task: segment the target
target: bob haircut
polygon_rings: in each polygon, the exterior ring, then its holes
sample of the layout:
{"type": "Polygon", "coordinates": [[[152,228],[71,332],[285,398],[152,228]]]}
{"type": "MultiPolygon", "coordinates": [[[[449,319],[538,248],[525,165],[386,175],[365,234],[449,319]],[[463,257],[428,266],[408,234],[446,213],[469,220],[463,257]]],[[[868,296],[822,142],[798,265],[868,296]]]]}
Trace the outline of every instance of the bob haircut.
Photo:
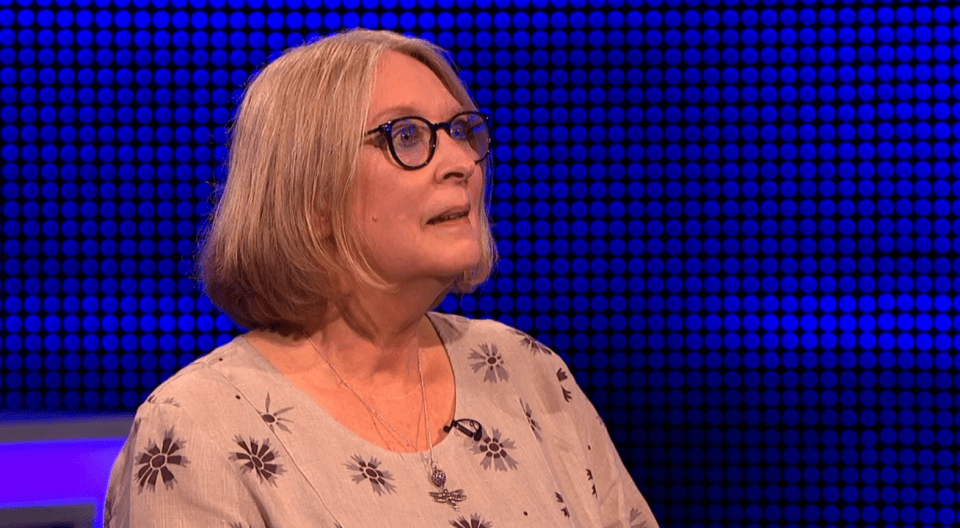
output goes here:
{"type": "MultiPolygon", "coordinates": [[[[357,280],[387,290],[391,287],[371,266],[362,249],[362,237],[351,219],[360,152],[376,68],[381,55],[388,49],[405,54],[428,66],[465,110],[477,109],[444,50],[424,40],[402,36],[392,32],[355,29],[288,50],[261,70],[248,84],[230,133],[227,180],[222,186],[198,255],[198,277],[207,296],[237,324],[248,329],[265,328],[286,332],[303,331],[330,307],[342,301],[344,280],[357,280]]],[[[459,294],[472,291],[489,276],[497,256],[486,205],[491,167],[485,160],[482,167],[485,188],[480,215],[482,258],[477,267],[462,274],[450,289],[459,294]]]]}

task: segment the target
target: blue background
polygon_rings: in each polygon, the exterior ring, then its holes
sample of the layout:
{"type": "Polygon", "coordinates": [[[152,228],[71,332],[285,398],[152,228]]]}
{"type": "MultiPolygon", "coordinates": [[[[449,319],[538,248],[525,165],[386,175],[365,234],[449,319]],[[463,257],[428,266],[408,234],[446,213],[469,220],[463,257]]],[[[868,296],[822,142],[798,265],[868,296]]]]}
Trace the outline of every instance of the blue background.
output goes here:
{"type": "Polygon", "coordinates": [[[482,109],[493,116],[496,146],[492,209],[502,260],[492,280],[474,294],[446,300],[441,309],[502,320],[532,334],[561,353],[605,418],[627,466],[664,527],[951,526],[957,522],[960,425],[960,141],[960,9],[937,3],[772,1],[396,0],[273,1],[177,0],[0,0],[0,113],[2,210],[0,214],[0,408],[7,411],[130,412],[163,379],[237,332],[189,280],[197,232],[210,210],[211,182],[223,178],[225,130],[247,77],[280,51],[312,37],[359,25],[420,35],[451,50],[482,109]]]}

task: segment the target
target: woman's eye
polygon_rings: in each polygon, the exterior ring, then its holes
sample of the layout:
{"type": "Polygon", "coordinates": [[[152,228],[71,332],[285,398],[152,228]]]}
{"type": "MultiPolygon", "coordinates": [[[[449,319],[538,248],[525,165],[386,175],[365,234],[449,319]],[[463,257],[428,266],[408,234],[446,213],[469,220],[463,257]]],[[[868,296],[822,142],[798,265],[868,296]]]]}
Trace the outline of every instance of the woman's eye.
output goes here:
{"type": "Polygon", "coordinates": [[[458,139],[465,139],[467,135],[467,125],[461,121],[451,123],[450,132],[451,138],[458,139]]]}
{"type": "Polygon", "coordinates": [[[471,116],[462,116],[451,123],[450,132],[451,136],[456,139],[467,140],[471,137],[476,136],[483,126],[483,122],[477,120],[471,116]]]}
{"type": "Polygon", "coordinates": [[[422,135],[420,128],[413,124],[406,124],[398,127],[395,126],[393,132],[393,139],[395,147],[407,147],[416,146],[420,142],[422,135]]]}

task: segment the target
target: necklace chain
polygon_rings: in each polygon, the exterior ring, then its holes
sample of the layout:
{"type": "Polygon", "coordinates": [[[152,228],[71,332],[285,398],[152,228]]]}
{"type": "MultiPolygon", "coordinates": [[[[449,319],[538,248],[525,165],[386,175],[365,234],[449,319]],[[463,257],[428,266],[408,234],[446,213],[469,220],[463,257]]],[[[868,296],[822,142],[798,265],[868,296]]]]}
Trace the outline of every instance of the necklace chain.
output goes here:
{"type": "Polygon", "coordinates": [[[438,503],[449,503],[455,510],[459,512],[457,503],[466,499],[465,493],[460,489],[450,491],[446,489],[446,474],[438,465],[434,456],[432,439],[422,366],[421,353],[418,348],[417,362],[420,388],[428,443],[429,461],[413,442],[400,432],[389,422],[353,388],[322,353],[313,340],[308,337],[306,339],[338,379],[361,403],[367,410],[419,455],[427,470],[431,483],[438,488],[440,492],[429,492],[430,496],[438,503]]]}

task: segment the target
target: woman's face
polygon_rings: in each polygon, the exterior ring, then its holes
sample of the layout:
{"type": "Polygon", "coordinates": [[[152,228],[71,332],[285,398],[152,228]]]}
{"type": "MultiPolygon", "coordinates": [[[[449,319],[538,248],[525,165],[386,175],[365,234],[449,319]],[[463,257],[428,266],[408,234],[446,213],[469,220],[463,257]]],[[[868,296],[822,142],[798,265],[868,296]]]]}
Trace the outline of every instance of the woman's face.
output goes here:
{"type": "MultiPolygon", "coordinates": [[[[437,130],[437,149],[428,165],[414,170],[406,170],[395,161],[381,135],[375,134],[365,138],[360,157],[355,215],[364,242],[367,258],[381,276],[392,283],[407,284],[424,279],[434,279],[449,283],[478,264],[481,258],[479,215],[482,205],[483,180],[481,167],[464,147],[456,142],[443,130],[437,130]]],[[[428,66],[406,55],[393,51],[384,53],[379,62],[365,129],[371,130],[388,121],[405,116],[420,116],[433,123],[442,122],[465,110],[428,66]]]]}

